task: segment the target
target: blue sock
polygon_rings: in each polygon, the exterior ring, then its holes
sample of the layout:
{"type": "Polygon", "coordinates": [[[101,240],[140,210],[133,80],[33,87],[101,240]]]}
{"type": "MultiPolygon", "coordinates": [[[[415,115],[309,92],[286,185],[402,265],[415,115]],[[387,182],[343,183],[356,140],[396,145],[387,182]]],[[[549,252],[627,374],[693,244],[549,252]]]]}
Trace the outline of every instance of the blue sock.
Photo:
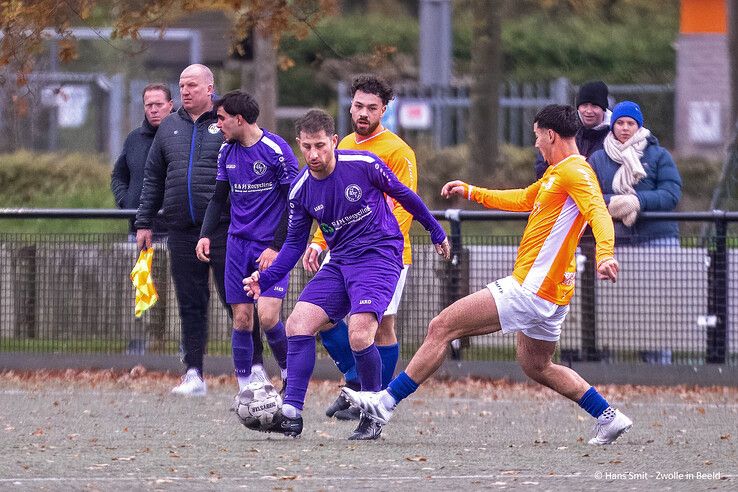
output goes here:
{"type": "Polygon", "coordinates": [[[292,406],[299,410],[303,409],[304,402],[310,378],[314,369],[316,358],[316,340],[314,336],[300,335],[296,335],[288,337],[287,364],[288,369],[287,386],[284,403],[292,406]]]}
{"type": "Polygon", "coordinates": [[[413,380],[403,371],[389,383],[387,390],[398,403],[407,397],[418,389],[419,385],[413,380]]]}
{"type": "Polygon", "coordinates": [[[320,333],[322,342],[326,350],[333,360],[338,368],[344,375],[346,380],[357,379],[358,377],[355,370],[355,360],[349,342],[348,327],[345,321],[341,320],[332,328],[320,333]]]}
{"type": "Polygon", "coordinates": [[[356,362],[356,366],[360,381],[362,391],[371,391],[375,392],[381,390],[381,359],[376,346],[373,342],[369,347],[357,352],[353,352],[356,362]]]}
{"type": "Polygon", "coordinates": [[[598,392],[594,387],[590,387],[581,398],[578,403],[581,408],[582,408],[595,418],[600,417],[609,406],[608,402],[598,392]]]}
{"type": "Polygon", "coordinates": [[[396,344],[385,346],[377,346],[382,362],[382,389],[386,389],[390,381],[392,380],[399,356],[399,343],[394,343],[396,344]]]}
{"type": "Polygon", "coordinates": [[[278,364],[281,370],[287,368],[287,339],[284,325],[282,321],[278,321],[275,326],[265,331],[267,341],[278,364]]]}
{"type": "Polygon", "coordinates": [[[252,363],[253,351],[253,344],[252,333],[248,331],[232,329],[232,351],[235,373],[237,377],[246,377],[250,375],[252,363]]]}

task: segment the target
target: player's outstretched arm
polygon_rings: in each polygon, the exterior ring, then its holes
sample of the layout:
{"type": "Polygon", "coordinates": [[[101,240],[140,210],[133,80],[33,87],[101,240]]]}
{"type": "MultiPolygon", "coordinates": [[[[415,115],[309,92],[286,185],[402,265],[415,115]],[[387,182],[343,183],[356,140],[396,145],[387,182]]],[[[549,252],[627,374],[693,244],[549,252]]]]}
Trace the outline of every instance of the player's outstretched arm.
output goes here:
{"type": "Polygon", "coordinates": [[[244,286],[244,290],[248,296],[254,298],[252,299],[257,300],[260,296],[261,291],[259,283],[259,278],[260,274],[259,271],[254,271],[249,277],[245,277],[242,282],[244,286]]]}
{"type": "Polygon", "coordinates": [[[441,192],[441,196],[447,199],[458,196],[463,198],[470,199],[469,193],[471,188],[468,184],[462,181],[458,180],[454,180],[447,183],[442,187],[441,192]]]}

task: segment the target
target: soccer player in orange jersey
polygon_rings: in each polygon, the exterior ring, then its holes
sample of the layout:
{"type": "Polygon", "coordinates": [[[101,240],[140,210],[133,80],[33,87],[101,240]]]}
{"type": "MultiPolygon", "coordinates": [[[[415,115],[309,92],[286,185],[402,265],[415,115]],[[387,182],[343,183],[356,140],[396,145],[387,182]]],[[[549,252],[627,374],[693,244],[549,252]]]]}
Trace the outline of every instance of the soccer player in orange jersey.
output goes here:
{"type": "Polygon", "coordinates": [[[614,257],[614,229],[594,172],[578,151],[574,138],[579,125],[576,111],[572,106],[548,105],[534,117],[535,145],[550,165],[541,179],[524,189],[508,190],[489,190],[458,181],[451,181],[443,186],[441,194],[445,197],[461,196],[490,208],[531,212],[522,238],[512,275],[492,282],[485,288],[453,303],[432,320],[425,340],[405,370],[392,380],[386,390],[374,393],[342,389],[343,394],[367,415],[381,423],[388,422],[397,403],[411,394],[441,366],[451,340],[469,336],[483,335],[495,332],[517,333],[517,360],[529,377],[577,403],[596,419],[595,435],[588,443],[596,445],[609,444],[631,428],[633,422],[618,410],[613,409],[599,393],[572,369],[551,362],[574,288],[576,269],[575,254],[579,239],[588,222],[596,239],[597,271],[599,277],[615,282],[620,267],[614,257]]]}
{"type": "MultiPolygon", "coordinates": [[[[383,126],[381,119],[394,95],[392,87],[384,80],[374,75],[366,74],[354,78],[351,88],[352,102],[350,112],[354,132],[344,137],[338,145],[338,149],[369,151],[381,158],[403,184],[417,193],[417,167],[415,154],[411,147],[397,135],[383,126]]],[[[382,389],[386,388],[394,374],[400,351],[395,329],[395,321],[402,295],[408,270],[412,262],[410,237],[409,233],[414,217],[391,197],[386,197],[404,238],[403,268],[392,299],[376,332],[375,340],[382,362],[382,389]]],[[[325,348],[345,377],[347,388],[359,389],[358,377],[349,343],[346,323],[342,320],[329,330],[321,332],[321,339],[325,348]]],[[[327,246],[319,228],[303,256],[303,267],[314,274],[319,269],[318,256],[327,246]]],[[[360,420],[358,408],[352,408],[340,394],[325,412],[327,416],[345,420],[360,420]]]]}

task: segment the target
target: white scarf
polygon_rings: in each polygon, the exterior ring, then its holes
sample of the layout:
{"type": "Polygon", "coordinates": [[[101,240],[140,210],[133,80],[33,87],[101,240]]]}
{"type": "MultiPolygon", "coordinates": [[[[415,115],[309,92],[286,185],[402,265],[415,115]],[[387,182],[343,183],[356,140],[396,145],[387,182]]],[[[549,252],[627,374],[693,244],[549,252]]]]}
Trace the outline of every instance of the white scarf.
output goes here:
{"type": "Polygon", "coordinates": [[[613,133],[609,132],[605,138],[603,145],[606,153],[611,159],[620,165],[614,176],[613,183],[613,191],[618,194],[635,194],[634,186],[647,175],[640,161],[644,150],[648,144],[646,140],[651,134],[648,129],[641,127],[633,136],[624,143],[620,143],[615,137],[613,133]]]}

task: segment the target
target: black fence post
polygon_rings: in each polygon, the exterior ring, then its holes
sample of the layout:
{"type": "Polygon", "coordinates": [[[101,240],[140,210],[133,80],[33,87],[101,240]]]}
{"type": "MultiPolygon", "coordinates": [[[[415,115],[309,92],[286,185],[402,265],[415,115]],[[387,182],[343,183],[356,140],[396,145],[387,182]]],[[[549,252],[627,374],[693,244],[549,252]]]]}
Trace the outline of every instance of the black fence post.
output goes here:
{"type": "MultiPolygon", "coordinates": [[[[714,323],[708,323],[707,332],[706,363],[722,364],[726,362],[726,351],[728,308],[727,292],[728,288],[727,231],[727,221],[723,218],[716,218],[715,225],[716,233],[709,253],[710,261],[708,271],[708,312],[710,316],[714,316],[714,323]]],[[[725,213],[720,211],[715,211],[716,215],[725,213]]]]}
{"type": "Polygon", "coordinates": [[[595,283],[596,275],[596,250],[595,241],[590,229],[588,228],[581,240],[580,245],[582,255],[585,257],[581,281],[579,285],[580,292],[581,320],[581,342],[582,352],[581,356],[583,361],[600,361],[600,355],[597,344],[596,299],[596,287],[595,283]]]}
{"type": "MultiPolygon", "coordinates": [[[[446,265],[448,283],[446,291],[445,306],[448,306],[465,295],[468,289],[468,275],[464,275],[465,270],[469,271],[463,254],[463,246],[461,224],[460,210],[456,209],[450,209],[445,212],[445,216],[450,224],[450,235],[449,239],[451,250],[451,260],[446,265]]],[[[456,360],[461,360],[461,350],[463,344],[461,340],[454,340],[451,344],[451,357],[456,360]]]]}

